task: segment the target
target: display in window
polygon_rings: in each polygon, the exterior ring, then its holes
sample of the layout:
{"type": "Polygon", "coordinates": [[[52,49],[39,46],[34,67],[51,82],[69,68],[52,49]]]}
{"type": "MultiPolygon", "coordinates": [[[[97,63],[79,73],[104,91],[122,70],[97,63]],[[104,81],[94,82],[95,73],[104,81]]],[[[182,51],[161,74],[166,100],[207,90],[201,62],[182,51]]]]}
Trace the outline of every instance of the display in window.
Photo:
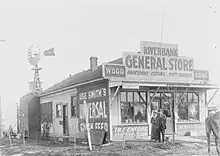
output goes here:
{"type": "Polygon", "coordinates": [[[144,122],[145,120],[145,112],[146,108],[145,104],[139,103],[135,103],[134,107],[135,113],[134,111],[135,118],[135,122],[139,123],[140,122],[144,122]]]}
{"type": "Polygon", "coordinates": [[[134,107],[132,103],[129,103],[129,104],[127,112],[127,116],[126,123],[132,123],[133,121],[134,111],[134,107]]]}
{"type": "Polygon", "coordinates": [[[198,119],[199,115],[198,103],[190,103],[188,104],[189,112],[189,120],[198,120],[199,118],[198,119]]]}

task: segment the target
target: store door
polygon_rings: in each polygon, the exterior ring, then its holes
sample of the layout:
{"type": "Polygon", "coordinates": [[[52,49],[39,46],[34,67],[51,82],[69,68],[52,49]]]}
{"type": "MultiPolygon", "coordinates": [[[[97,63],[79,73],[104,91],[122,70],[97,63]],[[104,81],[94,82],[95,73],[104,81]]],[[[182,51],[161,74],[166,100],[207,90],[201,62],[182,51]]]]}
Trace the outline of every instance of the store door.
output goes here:
{"type": "Polygon", "coordinates": [[[67,109],[67,105],[63,105],[63,133],[64,135],[68,135],[68,114],[67,111],[68,113],[67,109]]]}
{"type": "Polygon", "coordinates": [[[166,127],[165,134],[172,134],[172,125],[173,127],[171,116],[171,107],[169,101],[165,100],[167,99],[162,98],[161,100],[162,104],[162,108],[164,111],[164,113],[166,117],[166,127]]]}

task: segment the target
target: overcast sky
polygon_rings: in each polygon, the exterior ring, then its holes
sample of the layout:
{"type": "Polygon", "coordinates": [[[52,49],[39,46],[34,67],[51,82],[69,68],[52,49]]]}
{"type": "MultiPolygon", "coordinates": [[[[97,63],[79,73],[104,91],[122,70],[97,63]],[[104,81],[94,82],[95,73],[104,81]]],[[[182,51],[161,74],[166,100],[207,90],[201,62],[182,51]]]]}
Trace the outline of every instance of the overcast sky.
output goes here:
{"type": "Polygon", "coordinates": [[[16,102],[19,102],[19,98],[28,92],[29,89],[28,82],[33,79],[33,72],[27,58],[27,50],[31,44],[36,44],[40,46],[41,52],[55,46],[56,57],[42,57],[39,66],[43,68],[40,74],[44,89],[68,77],[69,75],[89,68],[89,56],[97,56],[99,63],[106,62],[121,57],[123,52],[136,52],[140,50],[140,41],[147,41],[160,42],[163,11],[165,12],[164,25],[163,42],[168,43],[178,44],[179,50],[179,55],[193,57],[195,62],[195,68],[209,70],[211,79],[213,83],[219,83],[220,77],[219,71],[220,63],[219,51],[220,47],[220,34],[219,30],[220,22],[220,7],[219,0],[214,1],[208,0],[172,0],[154,0],[150,1],[130,0],[111,0],[107,1],[103,0],[98,1],[90,0],[86,1],[62,0],[13,0],[0,0],[0,40],[6,40],[6,43],[0,42],[0,52],[1,56],[0,65],[1,72],[0,81],[0,91],[2,106],[3,117],[6,125],[12,124],[16,125],[16,102]]]}

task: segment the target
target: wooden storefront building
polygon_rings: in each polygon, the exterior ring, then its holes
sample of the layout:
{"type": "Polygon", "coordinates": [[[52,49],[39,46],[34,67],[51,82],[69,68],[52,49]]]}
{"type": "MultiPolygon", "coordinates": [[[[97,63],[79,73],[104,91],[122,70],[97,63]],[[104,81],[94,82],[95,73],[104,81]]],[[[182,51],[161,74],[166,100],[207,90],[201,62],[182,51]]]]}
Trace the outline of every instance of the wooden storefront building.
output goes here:
{"type": "Polygon", "coordinates": [[[106,131],[106,140],[117,141],[125,139],[127,140],[144,139],[149,138],[151,126],[150,120],[153,109],[163,109],[167,118],[167,126],[166,133],[171,134],[175,129],[175,133],[184,135],[189,132],[199,135],[205,132],[204,125],[205,118],[208,114],[208,106],[207,91],[211,89],[218,91],[218,86],[214,85],[210,83],[208,71],[194,69],[194,61],[192,57],[178,56],[178,46],[174,44],[161,44],[153,42],[145,42],[141,42],[140,52],[135,52],[123,53],[121,58],[98,66],[96,57],[90,57],[90,69],[71,76],[59,83],[45,90],[38,96],[40,99],[41,110],[50,110],[43,113],[50,112],[51,120],[50,136],[74,136],[85,130],[84,113],[84,104],[85,102],[89,110],[89,121],[91,129],[97,129],[106,131]]]}

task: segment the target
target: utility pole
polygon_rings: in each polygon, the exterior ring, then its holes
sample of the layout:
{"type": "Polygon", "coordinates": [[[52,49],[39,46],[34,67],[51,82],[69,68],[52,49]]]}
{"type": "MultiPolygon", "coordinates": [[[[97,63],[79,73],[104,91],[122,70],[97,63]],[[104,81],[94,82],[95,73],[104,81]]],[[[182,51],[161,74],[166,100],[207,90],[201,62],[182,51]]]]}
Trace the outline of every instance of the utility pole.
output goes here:
{"type": "Polygon", "coordinates": [[[1,95],[0,98],[0,139],[4,138],[3,137],[3,128],[2,121],[2,117],[1,104],[1,95]]]}

